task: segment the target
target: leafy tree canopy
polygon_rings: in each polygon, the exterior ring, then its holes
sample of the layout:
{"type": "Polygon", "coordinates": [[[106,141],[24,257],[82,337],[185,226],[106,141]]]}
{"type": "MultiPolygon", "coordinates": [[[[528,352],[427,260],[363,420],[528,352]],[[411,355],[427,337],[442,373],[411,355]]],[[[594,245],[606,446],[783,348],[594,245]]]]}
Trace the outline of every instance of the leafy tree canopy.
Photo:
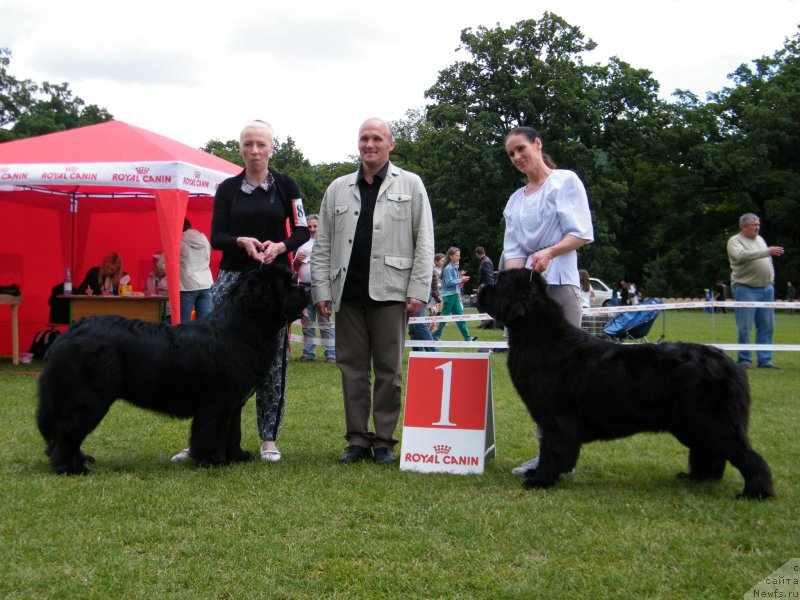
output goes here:
{"type": "MultiPolygon", "coordinates": [[[[615,55],[603,63],[586,64],[584,57],[597,46],[581,29],[546,11],[540,19],[523,20],[509,27],[463,29],[460,38],[461,58],[442,70],[426,94],[430,104],[410,111],[392,125],[397,143],[391,160],[423,177],[433,206],[437,250],[460,246],[466,269],[475,272],[474,246],[483,245],[496,263],[502,249],[504,225],[501,217],[508,196],[525,181],[505,156],[504,137],[516,125],[531,125],[541,133],[545,150],[561,168],[574,170],[587,186],[596,240],[579,251],[580,266],[609,282],[623,278],[637,283],[646,295],[700,295],[703,289],[729,277],[725,243],[738,229],[738,216],[751,211],[762,217],[762,234],[770,244],[784,246],[787,254],[775,260],[778,289],[800,272],[800,189],[800,33],[795,34],[776,52],[740,66],[729,76],[732,84],[702,100],[686,90],[676,90],[670,103],[659,98],[659,85],[647,68],[636,68],[615,55]]],[[[0,142],[110,120],[108,112],[73,95],[67,85],[18,80],[8,72],[11,52],[0,48],[0,142]]],[[[357,161],[312,165],[290,137],[277,142],[271,165],[297,179],[309,214],[317,211],[326,188],[334,178],[355,171],[357,161]]],[[[203,149],[241,165],[237,141],[210,140],[203,149]]]]}
{"type": "Polygon", "coordinates": [[[28,80],[18,80],[7,71],[11,60],[11,51],[0,47],[0,142],[46,134],[102,122],[114,118],[108,111],[93,104],[88,105],[80,98],[72,94],[67,83],[55,84],[45,82],[38,84],[28,80]]]}

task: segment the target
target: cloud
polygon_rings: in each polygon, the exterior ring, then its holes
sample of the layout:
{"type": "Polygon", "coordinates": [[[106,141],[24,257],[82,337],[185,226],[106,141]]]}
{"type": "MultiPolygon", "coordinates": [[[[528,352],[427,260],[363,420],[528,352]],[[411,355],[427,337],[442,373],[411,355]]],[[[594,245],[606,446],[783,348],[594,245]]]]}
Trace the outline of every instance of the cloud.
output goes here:
{"type": "Polygon", "coordinates": [[[349,62],[363,59],[368,48],[387,44],[387,35],[380,25],[346,11],[331,15],[315,13],[300,17],[295,13],[288,15],[272,14],[264,20],[244,20],[239,22],[231,33],[229,50],[236,54],[263,53],[279,61],[285,61],[291,64],[300,63],[320,65],[342,61],[349,62]]]}
{"type": "Polygon", "coordinates": [[[459,4],[418,0],[389,4],[358,0],[337,3],[317,0],[257,3],[250,0],[149,0],[117,5],[98,0],[0,0],[0,45],[12,49],[11,74],[21,79],[68,83],[73,92],[89,103],[105,107],[117,118],[198,147],[212,138],[235,139],[242,123],[255,117],[272,121],[281,140],[291,135],[311,162],[342,160],[355,152],[355,136],[360,122],[369,115],[394,120],[425,104],[424,91],[434,85],[439,72],[458,60],[459,32],[465,28],[507,26],[524,19],[540,18],[544,10],[552,10],[599,44],[589,61],[605,63],[612,54],[633,66],[650,70],[661,85],[661,95],[667,99],[675,88],[689,88],[701,97],[730,83],[725,76],[742,63],[779,49],[785,36],[796,34],[798,0],[775,0],[755,18],[747,0],[729,0],[725,6],[693,0],[647,0],[520,2],[516,0],[462,0],[459,4]]]}
{"type": "Polygon", "coordinates": [[[182,84],[189,85],[199,83],[202,79],[201,67],[191,56],[172,53],[161,50],[132,46],[118,46],[105,52],[98,52],[79,47],[39,46],[28,55],[28,66],[37,70],[47,80],[65,80],[69,82],[96,79],[132,84],[158,85],[163,84],[182,84]]]}

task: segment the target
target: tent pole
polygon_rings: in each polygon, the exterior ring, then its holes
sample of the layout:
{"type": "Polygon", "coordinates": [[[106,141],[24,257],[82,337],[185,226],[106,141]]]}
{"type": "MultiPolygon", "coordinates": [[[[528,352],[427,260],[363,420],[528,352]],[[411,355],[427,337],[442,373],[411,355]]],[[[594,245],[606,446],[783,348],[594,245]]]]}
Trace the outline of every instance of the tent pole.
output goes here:
{"type": "Polygon", "coordinates": [[[70,254],[69,261],[70,271],[72,274],[73,280],[76,276],[75,269],[75,259],[77,230],[77,220],[78,202],[77,195],[73,192],[70,196],[70,201],[69,208],[71,216],[70,254]]]}

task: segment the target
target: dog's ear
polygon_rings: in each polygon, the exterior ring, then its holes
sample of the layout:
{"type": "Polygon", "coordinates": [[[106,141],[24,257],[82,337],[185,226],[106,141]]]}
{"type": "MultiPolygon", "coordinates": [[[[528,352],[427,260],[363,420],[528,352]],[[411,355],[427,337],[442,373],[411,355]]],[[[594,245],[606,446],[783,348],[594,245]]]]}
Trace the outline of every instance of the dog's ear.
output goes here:
{"type": "Polygon", "coordinates": [[[494,317],[496,317],[495,311],[496,311],[495,303],[496,295],[496,285],[490,284],[481,287],[478,291],[477,298],[477,305],[480,312],[488,313],[494,317]]]}
{"type": "Polygon", "coordinates": [[[530,279],[530,283],[531,287],[535,290],[537,294],[546,294],[546,289],[547,285],[543,277],[537,272],[531,271],[530,279]]]}

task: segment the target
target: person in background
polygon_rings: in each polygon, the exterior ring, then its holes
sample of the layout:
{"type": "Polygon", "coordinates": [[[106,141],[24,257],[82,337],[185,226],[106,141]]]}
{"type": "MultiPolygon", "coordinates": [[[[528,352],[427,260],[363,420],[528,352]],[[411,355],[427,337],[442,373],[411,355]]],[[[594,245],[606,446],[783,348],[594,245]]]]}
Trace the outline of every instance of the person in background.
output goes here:
{"type": "MultiPolygon", "coordinates": [[[[495,283],[495,277],[494,266],[490,258],[486,255],[484,247],[479,246],[475,248],[475,256],[479,261],[478,284],[476,292],[486,285],[490,285],[495,283]]],[[[488,320],[482,322],[479,327],[482,329],[491,329],[495,327],[495,320],[488,320]]]]}
{"type": "MultiPolygon", "coordinates": [[[[432,301],[429,307],[429,316],[436,316],[440,315],[442,308],[442,299],[441,295],[442,281],[442,272],[445,257],[444,253],[436,253],[434,256],[434,261],[432,281],[432,289],[431,293],[432,301]]],[[[437,330],[438,326],[435,322],[429,324],[429,329],[432,334],[437,330]]]]}
{"type": "Polygon", "coordinates": [[[628,300],[630,305],[637,305],[638,303],[637,287],[634,282],[630,282],[628,289],[628,300]]]}
{"type": "MultiPolygon", "coordinates": [[[[436,312],[435,308],[441,301],[440,284],[434,257],[434,264],[431,271],[431,293],[427,303],[421,308],[419,312],[409,316],[411,317],[421,317],[425,316],[426,310],[436,312]]],[[[411,340],[428,341],[433,341],[431,326],[427,323],[415,323],[408,326],[409,337],[411,340]]],[[[412,347],[416,351],[422,351],[437,352],[439,348],[431,347],[412,347]]]]}
{"type": "Polygon", "coordinates": [[[354,463],[373,457],[376,464],[387,465],[394,461],[393,447],[397,442],[394,435],[401,411],[402,363],[408,315],[418,313],[430,297],[431,267],[433,256],[433,220],[427,192],[419,176],[399,168],[390,162],[389,156],[395,145],[389,123],[373,118],[363,122],[358,133],[360,164],[357,172],[335,179],[327,189],[322,200],[317,238],[311,260],[312,294],[317,311],[329,317],[336,310],[336,344],[337,362],[342,374],[347,447],[339,459],[339,463],[354,463]],[[373,418],[375,433],[369,430],[370,412],[373,418]],[[371,391],[371,374],[374,370],[375,382],[371,391]]]}
{"type": "MultiPolygon", "coordinates": [[[[317,313],[313,301],[309,297],[309,303],[301,320],[302,331],[304,338],[309,339],[314,338],[316,333],[315,323],[319,324],[320,337],[329,342],[324,345],[325,363],[336,363],[336,353],[333,341],[335,336],[330,317],[317,313]]],[[[297,281],[301,285],[311,288],[311,275],[310,262],[316,235],[319,218],[317,214],[307,216],[307,222],[310,235],[310,239],[298,249],[294,259],[294,267],[297,273],[297,281]]],[[[304,342],[302,357],[298,358],[300,362],[314,362],[316,353],[316,345],[304,342]]]]}
{"type": "Polygon", "coordinates": [[[192,229],[190,221],[185,217],[184,222],[180,248],[180,311],[181,323],[190,322],[193,309],[197,320],[208,315],[212,310],[211,287],[213,283],[213,275],[210,268],[211,246],[205,235],[196,229],[192,229]]]}
{"type": "MultiPolygon", "coordinates": [[[[450,247],[446,253],[442,273],[442,316],[455,315],[464,315],[463,306],[461,300],[461,286],[471,278],[458,270],[460,259],[460,249],[456,247],[450,247]]],[[[471,336],[469,329],[464,321],[457,321],[456,324],[465,341],[477,341],[477,336],[471,336]]],[[[446,322],[441,322],[433,336],[434,340],[440,341],[446,322]]]]}
{"type": "MultiPolygon", "coordinates": [[[[547,282],[547,294],[561,306],[566,320],[580,329],[582,316],[580,286],[577,264],[577,249],[593,241],[593,228],[587,195],[583,184],[575,172],[556,168],[552,160],[545,160],[542,150],[542,140],[538,132],[529,126],[514,127],[507,136],[505,146],[508,157],[517,169],[526,176],[528,184],[512,193],[503,212],[506,225],[504,240],[505,269],[527,267],[541,274],[547,282]]],[[[538,467],[538,456],[511,470],[513,474],[521,474],[538,467]]]]}
{"type": "Polygon", "coordinates": [[[582,301],[582,308],[591,308],[591,301],[595,299],[595,293],[591,286],[588,271],[581,269],[579,272],[579,278],[582,301]]]}
{"type": "MultiPolygon", "coordinates": [[[[786,281],[786,294],[785,298],[787,302],[794,302],[797,296],[796,293],[796,289],[793,285],[791,281],[786,281]]],[[[794,309],[788,309],[787,313],[791,315],[794,314],[794,309]]]]}
{"type": "MultiPolygon", "coordinates": [[[[159,296],[168,297],[168,289],[165,260],[163,252],[159,251],[153,255],[153,269],[148,275],[145,285],[145,294],[149,296],[159,296]]],[[[170,317],[171,313],[171,309],[169,301],[164,302],[164,317],[170,317]]]]}
{"type": "MultiPolygon", "coordinates": [[[[727,301],[727,292],[725,284],[722,280],[718,280],[715,284],[714,289],[714,300],[720,302],[727,301]]],[[[726,309],[723,305],[723,307],[715,307],[714,312],[718,312],[727,313],[726,309]]]]}
{"type": "Polygon", "coordinates": [[[168,291],[165,260],[163,252],[160,251],[152,255],[153,264],[153,268],[148,275],[145,286],[145,294],[149,296],[168,296],[168,291]]]}
{"type": "MultiPolygon", "coordinates": [[[[708,288],[704,288],[704,301],[709,303],[712,299],[712,293],[710,289],[708,288]]],[[[710,306],[706,306],[702,309],[704,313],[713,313],[712,309],[710,306]]]]}
{"type": "MultiPolygon", "coordinates": [[[[283,265],[288,271],[291,267],[288,253],[295,251],[310,238],[299,188],[292,178],[269,168],[269,160],[274,148],[274,133],[271,125],[262,121],[250,121],[241,130],[239,150],[246,167],[241,173],[222,182],[215,193],[211,231],[211,246],[222,251],[219,275],[212,288],[212,304],[216,307],[224,301],[243,274],[272,264],[283,265]]],[[[286,397],[286,379],[288,367],[288,327],[284,327],[278,336],[279,343],[275,358],[255,390],[258,431],[262,441],[260,456],[263,461],[276,462],[283,457],[276,444],[283,420],[286,397]]],[[[191,457],[191,449],[187,448],[173,457],[174,462],[191,457]]]]}
{"type": "Polygon", "coordinates": [[[620,280],[620,287],[619,291],[620,295],[620,303],[623,307],[630,304],[629,299],[629,287],[628,283],[624,280],[620,280]]]}
{"type": "Polygon", "coordinates": [[[81,284],[75,290],[75,294],[92,295],[118,295],[120,284],[126,285],[130,283],[130,276],[124,272],[123,265],[123,261],[119,254],[115,253],[110,253],[103,258],[99,267],[90,268],[81,284]]]}
{"type": "Polygon", "coordinates": [[[619,306],[621,303],[621,299],[620,286],[618,281],[614,280],[612,283],[612,295],[610,303],[610,306],[619,306]]]}
{"type": "Polygon", "coordinates": [[[486,255],[485,250],[481,245],[475,248],[475,255],[479,262],[478,285],[478,290],[485,285],[490,285],[495,283],[494,268],[493,264],[490,258],[486,255]]]}
{"type": "MultiPolygon", "coordinates": [[[[732,273],[731,282],[734,300],[738,302],[771,302],[775,301],[773,256],[782,256],[785,248],[777,246],[768,246],[760,234],[760,218],[752,213],[744,213],[739,220],[740,232],[729,239],[727,245],[727,252],[732,273]]],[[[756,344],[772,345],[774,329],[774,309],[770,308],[736,307],[734,312],[737,326],[737,344],[749,344],[753,324],[756,329],[756,344]]],[[[772,352],[764,350],[756,353],[758,367],[779,369],[772,361],[772,352]]],[[[737,363],[748,369],[752,367],[752,352],[748,350],[740,350],[737,354],[737,363]]]]}

